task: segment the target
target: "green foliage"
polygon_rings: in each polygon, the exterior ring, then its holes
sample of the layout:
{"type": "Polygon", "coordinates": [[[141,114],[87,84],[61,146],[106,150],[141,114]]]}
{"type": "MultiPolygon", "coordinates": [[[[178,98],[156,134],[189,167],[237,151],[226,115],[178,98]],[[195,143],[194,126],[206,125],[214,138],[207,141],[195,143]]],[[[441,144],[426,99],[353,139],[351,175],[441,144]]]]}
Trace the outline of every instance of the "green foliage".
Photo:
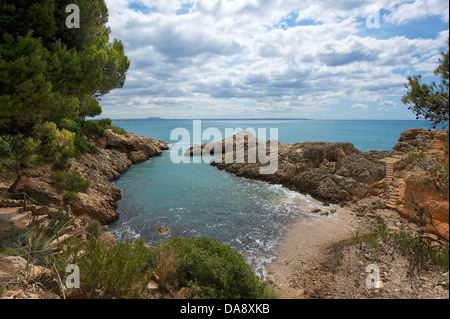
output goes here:
{"type": "Polygon", "coordinates": [[[108,248],[98,234],[101,225],[93,223],[88,217],[86,229],[91,234],[85,242],[78,239],[67,242],[64,251],[53,257],[56,267],[60,273],[64,273],[67,264],[76,264],[80,269],[81,289],[74,290],[75,294],[82,294],[72,298],[93,298],[96,290],[101,290],[109,297],[121,299],[132,298],[146,298],[147,285],[155,271],[159,277],[159,286],[165,292],[186,287],[190,290],[190,298],[274,298],[275,294],[266,287],[252,271],[250,267],[238,253],[231,248],[214,240],[204,238],[194,239],[182,239],[178,238],[161,244],[157,247],[148,247],[142,239],[135,242],[120,242],[108,248]]]}
{"type": "Polygon", "coordinates": [[[46,122],[42,124],[36,125],[36,133],[39,144],[38,150],[40,155],[47,160],[54,162],[67,159],[73,156],[74,152],[74,140],[75,134],[65,129],[59,130],[54,122],[46,122]]]}
{"type": "Polygon", "coordinates": [[[255,274],[250,267],[245,261],[242,256],[230,247],[208,238],[188,239],[176,238],[166,244],[174,249],[177,255],[177,281],[179,287],[188,287],[193,285],[198,288],[190,297],[195,298],[220,299],[243,299],[264,298],[266,291],[264,285],[255,274]]]}
{"type": "Polygon", "coordinates": [[[422,150],[418,152],[412,151],[408,152],[407,154],[408,158],[412,160],[412,161],[421,160],[419,159],[423,159],[427,156],[425,156],[425,152],[422,150]]]}
{"type": "Polygon", "coordinates": [[[68,191],[63,195],[63,199],[65,203],[71,203],[79,200],[79,197],[78,197],[76,192],[72,191],[68,191]]]}
{"type": "Polygon", "coordinates": [[[96,289],[101,290],[109,296],[120,299],[132,299],[145,298],[144,293],[153,271],[152,265],[154,258],[154,250],[145,245],[144,240],[139,240],[133,243],[129,242],[116,243],[112,248],[107,249],[103,241],[95,236],[90,236],[83,246],[80,241],[74,241],[67,246],[63,254],[55,257],[55,263],[60,272],[64,272],[68,263],[75,264],[80,268],[80,281],[81,288],[77,291],[88,295],[80,297],[92,297],[96,289]],[[82,247],[85,253],[80,254],[82,247]]]}
{"type": "Polygon", "coordinates": [[[361,237],[364,242],[371,245],[371,246],[375,248],[379,248],[379,244],[377,238],[372,234],[363,234],[361,237]]]}
{"type": "Polygon", "coordinates": [[[112,120],[108,118],[104,118],[106,119],[102,119],[97,122],[102,126],[111,126],[112,120]]]}
{"type": "Polygon", "coordinates": [[[84,230],[85,229],[89,236],[93,236],[97,238],[99,238],[103,230],[103,227],[101,223],[97,220],[93,219],[86,215],[85,215],[81,217],[82,222],[85,224],[84,230]]]}
{"type": "Polygon", "coordinates": [[[37,160],[37,155],[51,157],[46,160],[63,160],[71,153],[77,157],[86,152],[95,152],[94,148],[82,141],[81,132],[69,129],[58,131],[48,123],[74,120],[78,117],[95,116],[101,113],[99,98],[113,89],[123,86],[130,63],[124,52],[124,48],[121,42],[115,39],[110,41],[110,31],[106,24],[108,20],[108,12],[104,0],[42,0],[36,1],[14,0],[2,0],[0,4],[0,133],[0,155],[3,161],[11,163],[10,167],[16,172],[17,178],[10,190],[13,191],[18,185],[22,176],[21,170],[37,160]],[[65,11],[68,4],[75,4],[80,7],[81,29],[68,29],[65,24],[67,15],[65,11]],[[72,145],[67,131],[75,132],[72,145]],[[40,137],[45,139],[39,146],[40,137]]]}
{"type": "Polygon", "coordinates": [[[127,131],[124,129],[120,127],[111,125],[107,125],[106,127],[107,129],[111,129],[114,133],[123,135],[127,134],[127,131]]]}
{"type": "Polygon", "coordinates": [[[84,123],[83,130],[84,132],[91,135],[95,135],[102,136],[106,128],[106,127],[100,124],[99,122],[95,121],[87,121],[84,123]]]}
{"type": "Polygon", "coordinates": [[[83,130],[86,134],[102,136],[103,135],[105,130],[107,129],[111,129],[114,133],[119,134],[127,134],[127,132],[122,128],[115,126],[111,125],[111,120],[109,119],[103,119],[99,121],[88,121],[84,122],[83,129],[83,130]]]}
{"type": "Polygon", "coordinates": [[[409,109],[413,111],[417,118],[423,118],[432,122],[435,128],[440,125],[448,128],[449,122],[449,51],[445,52],[441,52],[440,65],[434,72],[435,75],[441,77],[441,83],[432,82],[430,85],[421,83],[421,75],[415,75],[408,78],[409,82],[404,86],[408,91],[406,95],[402,98],[403,103],[407,105],[409,109]]]}
{"type": "Polygon", "coordinates": [[[38,223],[32,223],[21,237],[19,241],[20,245],[17,250],[19,255],[27,257],[28,260],[33,260],[34,263],[39,262],[45,262],[45,259],[60,251],[61,246],[64,242],[78,237],[80,233],[74,234],[65,238],[60,237],[65,234],[74,221],[73,217],[70,216],[64,212],[60,211],[46,224],[38,223]]]}
{"type": "Polygon", "coordinates": [[[81,156],[86,153],[93,154],[98,154],[99,152],[98,148],[91,144],[87,142],[84,137],[83,128],[85,122],[81,120],[77,120],[73,121],[74,120],[63,119],[60,123],[60,127],[61,127],[75,133],[74,140],[74,157],[79,160],[81,156]]]}
{"type": "Polygon", "coordinates": [[[69,172],[57,171],[51,177],[54,182],[54,186],[60,189],[63,189],[67,191],[78,192],[82,192],[87,190],[90,186],[90,182],[82,178],[80,174],[76,171],[69,172]]]}
{"type": "MultiPolygon", "coordinates": [[[[378,230],[377,235],[385,245],[399,249],[405,257],[407,257],[410,261],[411,268],[420,269],[425,267],[430,264],[436,265],[447,271],[449,270],[449,247],[444,245],[434,245],[430,239],[415,235],[414,233],[405,231],[391,232],[388,231],[386,225],[381,225],[378,230]]],[[[378,243],[373,247],[378,248],[379,244],[374,235],[370,234],[366,234],[360,237],[366,242],[373,245],[375,240],[378,243]]],[[[357,234],[356,238],[360,238],[359,234],[357,234]]]]}

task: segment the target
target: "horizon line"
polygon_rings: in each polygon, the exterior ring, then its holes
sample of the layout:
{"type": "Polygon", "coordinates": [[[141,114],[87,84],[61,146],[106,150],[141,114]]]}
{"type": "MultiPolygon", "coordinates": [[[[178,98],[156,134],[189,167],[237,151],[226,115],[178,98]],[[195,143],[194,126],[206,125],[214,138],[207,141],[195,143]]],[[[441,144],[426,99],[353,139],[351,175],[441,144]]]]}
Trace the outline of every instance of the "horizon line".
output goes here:
{"type": "Polygon", "coordinates": [[[181,120],[190,121],[198,120],[205,121],[237,121],[241,120],[254,121],[262,120],[275,121],[311,121],[428,121],[424,119],[324,119],[302,118],[172,118],[150,117],[146,118],[120,118],[110,119],[113,121],[166,121],[183,121],[181,120]]]}

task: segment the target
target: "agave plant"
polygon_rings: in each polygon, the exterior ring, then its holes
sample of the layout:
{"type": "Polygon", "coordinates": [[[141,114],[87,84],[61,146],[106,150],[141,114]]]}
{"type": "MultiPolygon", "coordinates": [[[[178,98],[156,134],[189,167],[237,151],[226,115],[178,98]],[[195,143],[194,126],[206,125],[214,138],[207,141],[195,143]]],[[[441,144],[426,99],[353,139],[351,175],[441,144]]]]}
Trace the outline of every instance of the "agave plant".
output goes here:
{"type": "Polygon", "coordinates": [[[24,254],[31,258],[40,260],[57,252],[65,241],[78,237],[82,233],[80,232],[67,236],[63,236],[70,231],[70,226],[74,223],[74,218],[68,214],[62,211],[60,211],[52,217],[46,224],[32,222],[28,227],[28,229],[23,238],[22,245],[24,254]]]}

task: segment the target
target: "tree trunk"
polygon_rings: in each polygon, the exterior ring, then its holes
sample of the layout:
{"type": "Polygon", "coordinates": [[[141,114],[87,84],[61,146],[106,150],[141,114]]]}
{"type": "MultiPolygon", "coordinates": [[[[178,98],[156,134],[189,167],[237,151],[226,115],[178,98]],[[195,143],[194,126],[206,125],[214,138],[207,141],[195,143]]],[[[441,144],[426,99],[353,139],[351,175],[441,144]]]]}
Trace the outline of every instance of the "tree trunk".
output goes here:
{"type": "Polygon", "coordinates": [[[22,172],[21,168],[20,161],[19,157],[16,154],[16,163],[15,165],[16,179],[12,186],[10,187],[9,192],[12,193],[16,193],[17,191],[17,189],[22,179],[22,172]]]}

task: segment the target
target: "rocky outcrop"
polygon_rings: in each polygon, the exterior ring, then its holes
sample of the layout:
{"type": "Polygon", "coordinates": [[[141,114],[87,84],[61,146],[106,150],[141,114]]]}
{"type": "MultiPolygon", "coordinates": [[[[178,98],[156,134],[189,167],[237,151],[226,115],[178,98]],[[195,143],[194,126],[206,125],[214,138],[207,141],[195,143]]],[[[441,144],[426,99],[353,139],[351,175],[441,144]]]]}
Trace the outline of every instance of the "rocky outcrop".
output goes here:
{"type": "Polygon", "coordinates": [[[109,129],[104,132],[103,136],[96,136],[91,140],[95,145],[101,149],[114,150],[127,155],[132,164],[140,163],[145,161],[152,157],[160,155],[163,150],[167,150],[169,145],[164,141],[159,141],[152,138],[137,135],[132,133],[122,134],[117,134],[109,129]]]}
{"type": "MultiPolygon", "coordinates": [[[[115,133],[110,130],[106,130],[103,136],[92,136],[87,140],[99,148],[98,154],[85,154],[78,160],[73,159],[69,161],[70,166],[69,170],[78,171],[82,178],[90,181],[90,187],[85,191],[77,194],[78,199],[70,203],[74,215],[87,215],[106,224],[110,223],[119,217],[117,210],[117,202],[121,197],[121,191],[111,181],[116,179],[133,164],[140,163],[160,154],[169,148],[165,142],[129,133],[124,135],[115,133]]],[[[18,189],[19,192],[25,192],[41,204],[62,207],[66,204],[63,199],[65,191],[56,188],[51,177],[53,171],[51,165],[46,165],[38,169],[27,171],[18,189]]]]}
{"type": "MultiPolygon", "coordinates": [[[[222,156],[211,161],[212,165],[238,176],[262,180],[270,183],[281,184],[291,189],[310,194],[320,199],[333,202],[340,202],[354,200],[364,197],[367,192],[367,186],[385,178],[385,165],[378,160],[393,152],[369,152],[363,153],[356,149],[352,143],[308,142],[304,143],[284,144],[278,143],[278,168],[274,174],[260,174],[260,168],[267,164],[260,163],[259,159],[254,163],[248,161],[248,150],[254,145],[258,146],[266,143],[267,153],[270,153],[270,142],[259,142],[251,133],[245,132],[246,137],[245,141],[256,141],[256,143],[244,144],[244,164],[236,161],[238,153],[235,145],[226,149],[225,145],[229,143],[236,143],[236,138],[229,138],[213,145],[219,145],[218,149],[222,149],[222,156]],[[225,153],[227,149],[230,150],[234,149],[234,154],[225,153]],[[227,154],[233,161],[227,162],[227,154]]],[[[212,145],[204,144],[200,146],[193,146],[186,155],[199,156],[201,150],[212,148],[212,145]]]]}
{"type": "Polygon", "coordinates": [[[431,149],[435,140],[445,141],[447,133],[441,130],[432,130],[421,128],[413,128],[402,132],[397,144],[395,145],[393,149],[400,152],[406,153],[412,151],[422,151],[431,149]]]}

